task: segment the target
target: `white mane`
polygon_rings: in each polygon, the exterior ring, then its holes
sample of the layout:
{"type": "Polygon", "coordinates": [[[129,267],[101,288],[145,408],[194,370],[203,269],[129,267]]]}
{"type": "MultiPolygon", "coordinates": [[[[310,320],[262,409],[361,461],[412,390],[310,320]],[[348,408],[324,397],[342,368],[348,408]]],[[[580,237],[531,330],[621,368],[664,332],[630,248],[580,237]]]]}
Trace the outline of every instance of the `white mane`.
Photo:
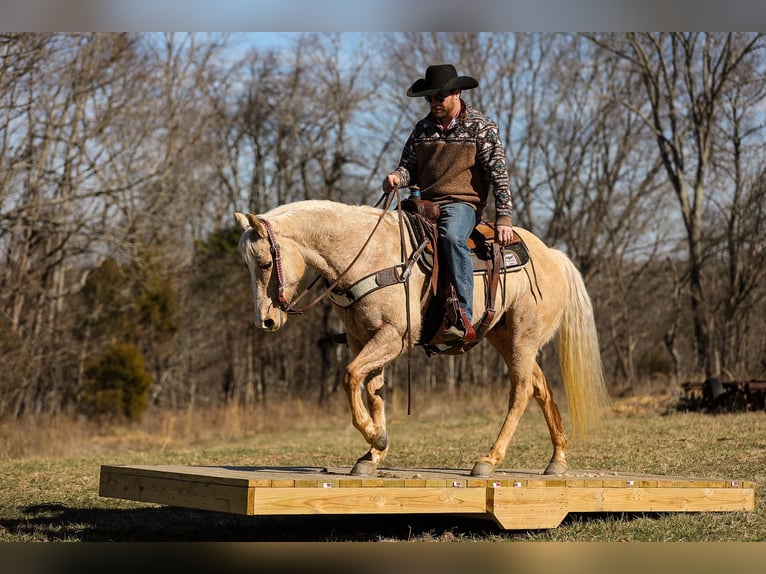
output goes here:
{"type": "MultiPolygon", "coordinates": [[[[306,200],[289,203],[278,206],[263,214],[264,218],[269,220],[273,219],[279,219],[283,217],[300,216],[308,213],[315,214],[325,212],[327,216],[333,218],[340,217],[347,220],[349,224],[353,223],[351,217],[355,216],[364,215],[366,220],[375,221],[381,215],[381,209],[366,205],[353,205],[334,201],[333,200],[306,200]]],[[[386,219],[394,220],[395,213],[391,212],[386,217],[386,219]]]]}

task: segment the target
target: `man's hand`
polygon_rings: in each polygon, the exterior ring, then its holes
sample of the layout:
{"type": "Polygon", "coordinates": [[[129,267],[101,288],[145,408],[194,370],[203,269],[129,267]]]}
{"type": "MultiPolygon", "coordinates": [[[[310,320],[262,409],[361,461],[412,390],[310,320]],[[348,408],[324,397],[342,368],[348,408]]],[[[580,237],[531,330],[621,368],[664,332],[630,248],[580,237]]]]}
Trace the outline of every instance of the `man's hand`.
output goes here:
{"type": "Polygon", "coordinates": [[[495,231],[495,239],[501,246],[505,246],[511,243],[513,239],[513,230],[512,226],[506,225],[497,225],[495,231]]]}
{"type": "Polygon", "coordinates": [[[392,173],[385,177],[382,187],[385,193],[390,193],[398,189],[401,181],[400,177],[396,174],[392,173]]]}

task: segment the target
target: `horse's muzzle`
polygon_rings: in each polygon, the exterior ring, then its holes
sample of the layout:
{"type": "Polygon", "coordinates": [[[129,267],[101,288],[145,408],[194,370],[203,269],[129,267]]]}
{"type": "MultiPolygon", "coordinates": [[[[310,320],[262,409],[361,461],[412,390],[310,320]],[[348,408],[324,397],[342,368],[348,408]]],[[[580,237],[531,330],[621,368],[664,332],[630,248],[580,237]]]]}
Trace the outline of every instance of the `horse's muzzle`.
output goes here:
{"type": "Polygon", "coordinates": [[[255,322],[256,328],[269,332],[273,332],[278,330],[283,326],[285,318],[282,313],[272,309],[266,316],[258,316],[256,313],[255,322]]]}

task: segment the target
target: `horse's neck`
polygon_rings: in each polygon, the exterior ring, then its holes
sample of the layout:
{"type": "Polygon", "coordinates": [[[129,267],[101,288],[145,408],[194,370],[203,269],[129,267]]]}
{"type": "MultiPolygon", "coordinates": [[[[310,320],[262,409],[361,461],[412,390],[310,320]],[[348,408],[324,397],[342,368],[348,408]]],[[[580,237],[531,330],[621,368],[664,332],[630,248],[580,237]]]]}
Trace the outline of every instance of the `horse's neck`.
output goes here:
{"type": "MultiPolygon", "coordinates": [[[[374,224],[369,215],[353,210],[334,210],[320,209],[301,212],[292,215],[288,224],[283,226],[281,233],[296,242],[307,265],[312,267],[329,280],[335,280],[339,274],[343,273],[355,258],[372,231],[374,224]]],[[[381,226],[376,233],[383,233],[386,226],[381,226]]]]}

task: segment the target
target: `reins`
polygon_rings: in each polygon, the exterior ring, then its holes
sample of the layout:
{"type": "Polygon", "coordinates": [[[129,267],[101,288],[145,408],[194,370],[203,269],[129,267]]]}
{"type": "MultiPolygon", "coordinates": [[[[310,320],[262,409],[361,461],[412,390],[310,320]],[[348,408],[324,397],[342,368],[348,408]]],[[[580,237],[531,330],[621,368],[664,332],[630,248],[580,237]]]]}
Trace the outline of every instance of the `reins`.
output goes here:
{"type": "Polygon", "coordinates": [[[284,282],[281,264],[281,251],[271,225],[266,219],[258,218],[266,230],[278,279],[278,301],[280,309],[291,315],[300,315],[330,295],[353,266],[359,259],[375,233],[387,212],[393,198],[390,193],[386,200],[382,212],[369,235],[355,257],[349,264],[326,289],[302,308],[295,307],[297,303],[305,296],[322,276],[317,276],[306,289],[302,292],[290,303],[284,296],[284,282]]]}
{"type": "MultiPolygon", "coordinates": [[[[322,276],[318,275],[291,303],[285,296],[285,284],[282,263],[281,249],[271,224],[268,220],[261,218],[256,219],[264,226],[272,255],[277,280],[278,294],[277,306],[290,315],[300,315],[329,296],[337,296],[336,288],[349,271],[357,262],[369,244],[390,207],[394,193],[385,193],[376,204],[384,203],[382,211],[369,235],[354,258],[338,276],[325,290],[303,307],[297,307],[297,303],[305,296],[322,276]]],[[[396,189],[398,219],[400,235],[400,247],[401,263],[392,268],[386,269],[387,273],[383,283],[375,275],[379,287],[403,282],[405,293],[406,329],[407,341],[407,414],[411,415],[412,393],[412,356],[414,348],[411,324],[410,284],[409,280],[412,270],[430,239],[424,238],[408,258],[407,254],[405,217],[400,194],[401,188],[396,189]],[[396,272],[398,267],[402,267],[401,273],[396,272]]],[[[492,280],[488,288],[488,308],[477,332],[476,343],[480,340],[489,328],[495,316],[494,300],[499,277],[499,273],[491,271],[488,261],[488,273],[492,280]]],[[[499,269],[503,258],[503,248],[494,245],[492,258],[493,268],[499,269]]],[[[503,301],[505,299],[507,275],[502,273],[503,277],[500,282],[503,301]]],[[[356,284],[342,292],[351,294],[356,284]]],[[[536,281],[536,269],[532,265],[532,271],[536,281]]],[[[363,291],[361,295],[354,295],[351,301],[357,296],[362,296],[369,291],[363,291]]],[[[334,299],[335,303],[345,306],[334,299]]],[[[464,349],[472,347],[474,343],[464,349]]]]}
{"type": "MultiPolygon", "coordinates": [[[[290,315],[297,315],[302,314],[331,294],[348,272],[359,259],[371,240],[389,209],[394,196],[396,194],[400,234],[400,248],[402,261],[405,265],[400,279],[405,288],[407,336],[407,370],[408,388],[407,392],[408,400],[407,414],[411,415],[412,385],[412,357],[413,347],[411,323],[410,292],[409,280],[413,265],[417,260],[417,256],[406,258],[405,225],[403,211],[401,205],[400,188],[397,188],[396,193],[387,193],[376,203],[375,208],[383,201],[382,212],[369,235],[355,257],[349,264],[325,290],[303,307],[299,309],[296,305],[310,290],[322,276],[317,276],[306,289],[291,302],[284,297],[284,277],[281,262],[281,249],[270,223],[264,217],[257,220],[264,226],[272,255],[278,284],[278,307],[290,315]]],[[[421,245],[413,255],[419,255],[425,245],[421,245]]]]}
{"type": "MultiPolygon", "coordinates": [[[[407,344],[407,414],[411,416],[412,388],[412,354],[413,350],[411,320],[410,293],[410,282],[409,282],[411,267],[405,270],[404,283],[405,297],[407,344]]],[[[400,250],[402,262],[406,260],[405,227],[403,211],[399,194],[400,189],[397,187],[397,207],[400,235],[400,250]]],[[[421,249],[426,245],[421,244],[421,249]]]]}

